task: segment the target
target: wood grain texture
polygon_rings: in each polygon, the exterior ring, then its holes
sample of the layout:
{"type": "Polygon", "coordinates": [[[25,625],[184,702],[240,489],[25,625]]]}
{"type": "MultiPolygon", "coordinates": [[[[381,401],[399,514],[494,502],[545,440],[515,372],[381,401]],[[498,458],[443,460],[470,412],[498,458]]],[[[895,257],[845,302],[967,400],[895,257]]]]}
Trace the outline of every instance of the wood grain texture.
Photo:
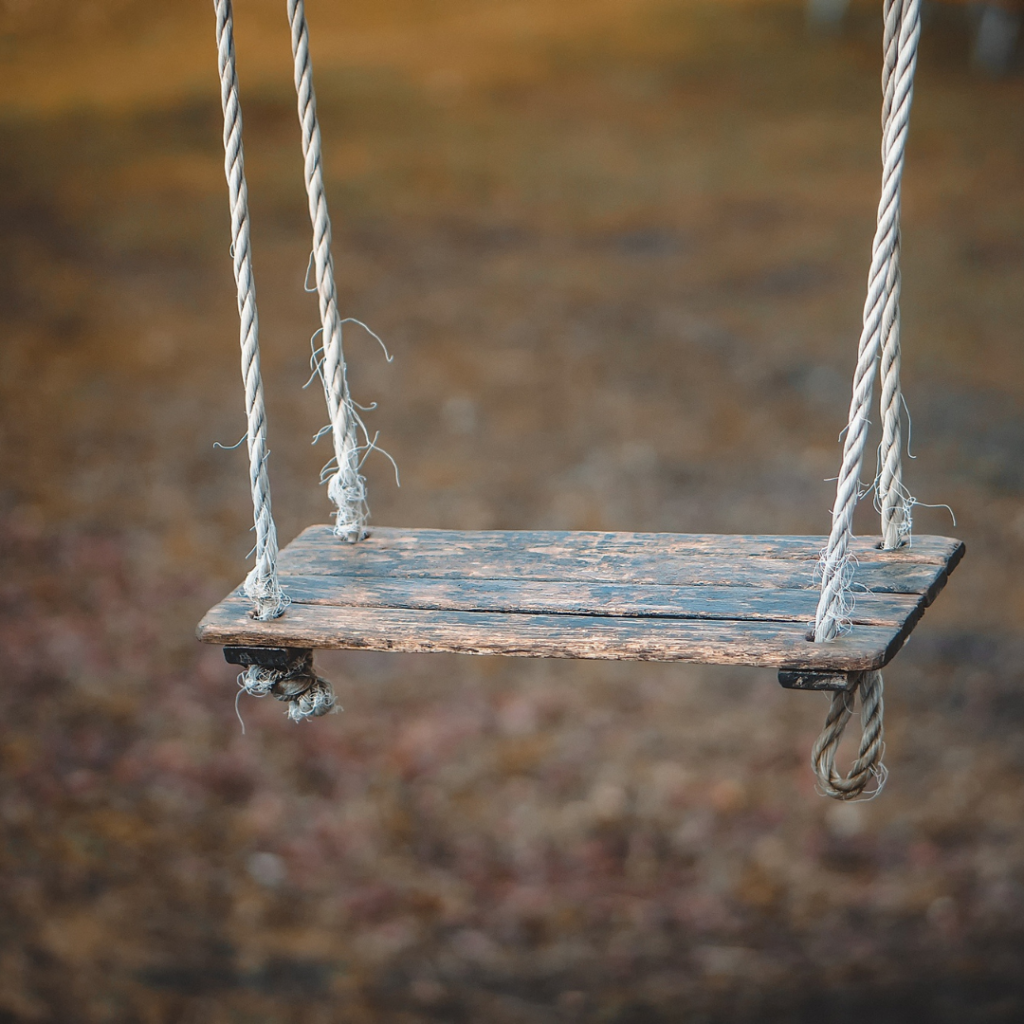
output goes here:
{"type": "Polygon", "coordinates": [[[863,626],[829,645],[810,642],[806,625],[791,623],[557,615],[504,614],[326,606],[291,605],[285,616],[271,622],[257,622],[248,617],[249,600],[231,596],[210,612],[201,626],[201,639],[214,643],[249,646],[267,645],[421,653],[437,652],[573,658],[693,662],[844,671],[880,667],[893,655],[903,640],[889,627],[863,626]]]}
{"type": "Polygon", "coordinates": [[[248,617],[249,603],[237,590],[212,610],[199,626],[200,640],[224,645],[341,648],[412,652],[436,651],[526,656],[678,661],[757,665],[797,671],[854,671],[881,667],[894,655],[964,553],[960,541],[937,537],[915,538],[914,548],[899,552],[878,551],[876,538],[858,538],[853,549],[857,562],[851,633],[829,644],[815,644],[808,639],[817,599],[816,565],[825,537],[739,537],[703,535],[375,529],[370,537],[354,546],[336,540],[328,527],[311,527],[281,553],[281,582],[293,602],[282,618],[258,623],[248,617]]]}
{"type": "MultiPolygon", "coordinates": [[[[569,556],[575,564],[606,556],[649,554],[659,556],[679,554],[689,559],[701,553],[719,559],[759,557],[817,560],[827,539],[819,536],[767,536],[579,531],[474,531],[373,527],[367,539],[356,545],[345,545],[332,535],[330,526],[317,525],[307,528],[285,548],[284,559],[312,552],[318,560],[328,555],[343,560],[355,557],[361,562],[368,560],[370,551],[391,553],[391,557],[416,559],[438,555],[448,559],[453,556],[496,557],[503,563],[509,555],[533,551],[548,558],[569,556]]],[[[850,552],[858,561],[945,564],[962,542],[947,537],[916,536],[911,547],[893,553],[878,549],[879,537],[855,537],[850,552]]]]}
{"type": "MultiPolygon", "coordinates": [[[[819,585],[816,569],[823,538],[737,537],[733,545],[725,543],[732,538],[689,535],[486,531],[462,531],[377,529],[370,537],[356,545],[340,544],[327,527],[309,528],[284,550],[279,565],[282,576],[338,575],[364,577],[420,577],[436,579],[506,579],[548,581],[582,581],[655,585],[752,587],[815,590],[819,585]]],[[[874,549],[876,541],[856,545],[857,585],[869,591],[922,594],[935,579],[936,567],[946,566],[961,544],[942,538],[926,538],[944,543],[916,546],[914,558],[874,549]]]]}
{"type": "MultiPolygon", "coordinates": [[[[287,576],[285,590],[294,604],[542,614],[603,615],[626,617],[695,618],[811,623],[814,619],[818,590],[719,586],[688,586],[562,582],[500,579],[396,578],[327,576],[287,576]]],[[[850,620],[855,623],[899,627],[921,603],[921,594],[864,593],[856,596],[850,620]]]]}

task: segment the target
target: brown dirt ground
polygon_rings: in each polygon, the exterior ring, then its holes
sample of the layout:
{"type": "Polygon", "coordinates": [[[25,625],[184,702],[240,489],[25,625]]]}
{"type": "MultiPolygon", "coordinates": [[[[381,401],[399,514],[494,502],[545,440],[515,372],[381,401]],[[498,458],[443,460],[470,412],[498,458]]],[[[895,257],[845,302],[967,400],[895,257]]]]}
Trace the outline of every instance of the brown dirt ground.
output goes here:
{"type": "MultiPolygon", "coordinates": [[[[212,449],[243,430],[209,10],[204,2],[8,3],[0,36],[0,524],[3,678],[0,694],[0,1021],[272,1022],[589,1021],[1016,1021],[1024,1018],[1024,635],[1024,120],[1024,81],[973,76],[961,15],[933,10],[924,39],[905,194],[905,377],[915,428],[910,484],[922,501],[952,505],[969,550],[949,589],[887,675],[889,788],[874,803],[838,806],[816,795],[807,762],[825,699],[781,691],[770,672],[716,668],[341,654],[322,658],[347,712],[295,728],[274,703],[245,702],[246,736],[234,718],[234,672],[191,637],[195,621],[243,575],[249,524],[243,454],[212,449]]],[[[374,523],[430,526],[818,533],[826,528],[878,187],[878,16],[857,4],[842,37],[809,39],[797,4],[663,0],[310,3],[343,307],[375,327],[397,355],[391,367],[357,331],[347,336],[353,388],[403,472],[399,490],[384,459],[368,464],[374,523]]],[[[307,443],[324,418],[316,393],[302,391],[316,310],[302,288],[308,242],[281,4],[239,0],[239,37],[278,522],[284,540],[328,513],[315,477],[326,452],[307,443]]],[[[920,507],[919,530],[952,533],[946,511],[920,507]]]]}

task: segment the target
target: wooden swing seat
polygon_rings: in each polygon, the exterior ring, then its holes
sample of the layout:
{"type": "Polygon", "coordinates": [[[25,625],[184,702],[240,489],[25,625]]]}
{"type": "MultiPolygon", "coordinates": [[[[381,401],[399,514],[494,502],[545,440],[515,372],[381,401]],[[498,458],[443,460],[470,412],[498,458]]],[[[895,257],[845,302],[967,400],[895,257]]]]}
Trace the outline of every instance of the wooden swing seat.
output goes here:
{"type": "Polygon", "coordinates": [[[892,553],[880,550],[878,538],[855,538],[851,552],[856,561],[849,632],[829,643],[814,643],[810,635],[821,583],[815,570],[826,538],[541,531],[474,531],[374,528],[367,538],[353,545],[338,540],[327,525],[308,528],[280,553],[279,579],[291,603],[281,618],[263,622],[250,618],[251,603],[239,587],[210,611],[197,628],[200,640],[235,648],[320,648],[738,664],[775,668],[791,675],[788,685],[819,688],[810,677],[882,668],[896,654],[965,552],[958,539],[915,535],[912,546],[892,553]]]}

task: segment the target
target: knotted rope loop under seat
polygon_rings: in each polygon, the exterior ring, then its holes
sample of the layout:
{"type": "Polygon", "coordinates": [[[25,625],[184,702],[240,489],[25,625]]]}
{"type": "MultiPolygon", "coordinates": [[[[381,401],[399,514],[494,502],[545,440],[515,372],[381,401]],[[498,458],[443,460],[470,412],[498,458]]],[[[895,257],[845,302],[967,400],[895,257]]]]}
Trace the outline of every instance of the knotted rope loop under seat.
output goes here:
{"type": "Polygon", "coordinates": [[[284,668],[250,665],[238,677],[239,685],[243,691],[254,697],[274,696],[278,700],[289,704],[288,715],[291,720],[298,722],[307,718],[318,717],[340,709],[336,704],[336,698],[331,683],[316,673],[313,661],[313,651],[304,651],[284,668]]]}
{"type": "Polygon", "coordinates": [[[871,799],[881,791],[887,779],[887,771],[881,761],[884,753],[883,692],[883,677],[878,670],[851,674],[848,688],[834,693],[824,727],[812,750],[812,766],[824,794],[844,801],[860,798],[873,779],[877,782],[875,788],[866,798],[871,799]],[[842,736],[853,711],[854,699],[860,692],[862,731],[859,753],[848,774],[844,777],[835,770],[835,759],[842,736]]]}
{"type": "Polygon", "coordinates": [[[882,186],[848,422],[828,544],[822,556],[822,582],[815,622],[815,640],[828,641],[844,630],[849,583],[849,550],[855,508],[861,492],[860,474],[869,425],[868,415],[881,348],[883,353],[883,438],[879,484],[883,523],[883,544],[889,549],[907,541],[910,500],[902,485],[899,370],[899,234],[900,194],[920,27],[920,0],[887,0],[884,47],[883,98],[882,186]]]}
{"type": "Polygon", "coordinates": [[[240,323],[241,368],[245,391],[250,487],[254,510],[255,546],[255,565],[246,578],[244,591],[254,604],[252,616],[259,620],[272,619],[282,614],[288,602],[280,587],[276,568],[278,545],[271,505],[270,484],[266,466],[268,456],[266,415],[260,366],[259,329],[250,239],[250,226],[242,138],[242,123],[235,58],[231,0],[214,0],[224,128],[225,174],[229,190],[231,217],[233,263],[240,323]]]}
{"type": "Polygon", "coordinates": [[[318,120],[309,49],[309,35],[303,0],[287,0],[294,62],[294,75],[304,158],[304,175],[313,234],[313,254],[323,341],[323,361],[321,373],[331,423],[335,468],[328,485],[328,496],[335,505],[335,534],[347,540],[356,541],[364,537],[367,515],[365,479],[360,474],[360,454],[357,436],[357,415],[349,392],[342,342],[342,325],[339,313],[331,245],[332,235],[323,178],[321,136],[318,120]]]}

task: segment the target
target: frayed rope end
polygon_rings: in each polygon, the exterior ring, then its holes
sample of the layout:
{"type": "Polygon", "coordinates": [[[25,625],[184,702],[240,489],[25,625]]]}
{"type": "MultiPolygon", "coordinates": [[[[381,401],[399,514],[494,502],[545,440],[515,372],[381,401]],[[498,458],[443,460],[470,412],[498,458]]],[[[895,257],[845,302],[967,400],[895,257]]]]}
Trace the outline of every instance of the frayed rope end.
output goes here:
{"type": "Polygon", "coordinates": [[[282,591],[275,572],[270,575],[261,574],[257,566],[249,572],[243,585],[243,590],[247,597],[254,602],[250,616],[257,621],[270,621],[283,615],[290,602],[290,598],[282,591]]]}
{"type": "Polygon", "coordinates": [[[329,681],[317,675],[313,663],[313,651],[308,651],[285,669],[253,665],[248,666],[238,677],[238,684],[241,690],[251,696],[261,698],[269,695],[280,701],[288,703],[288,717],[295,722],[344,710],[337,703],[333,687],[329,681]]]}
{"type": "Polygon", "coordinates": [[[367,515],[365,479],[356,472],[345,474],[338,470],[330,479],[328,486],[328,497],[336,505],[334,535],[353,544],[366,536],[366,525],[367,515]]]}

